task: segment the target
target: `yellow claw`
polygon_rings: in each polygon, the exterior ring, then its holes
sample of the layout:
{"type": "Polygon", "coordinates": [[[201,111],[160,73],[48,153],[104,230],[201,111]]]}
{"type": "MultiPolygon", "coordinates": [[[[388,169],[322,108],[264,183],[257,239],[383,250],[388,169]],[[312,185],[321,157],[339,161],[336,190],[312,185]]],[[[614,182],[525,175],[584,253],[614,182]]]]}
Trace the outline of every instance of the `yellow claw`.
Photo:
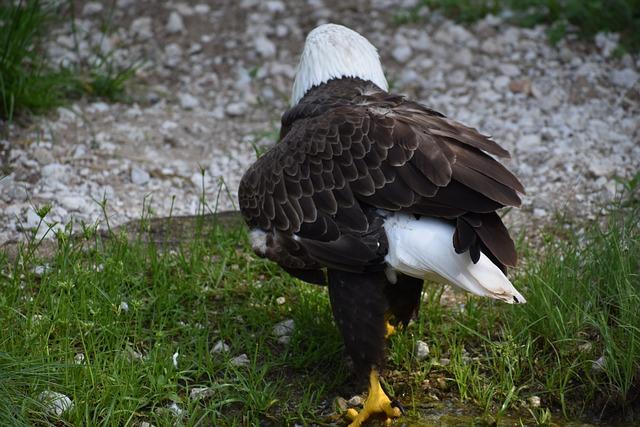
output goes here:
{"type": "Polygon", "coordinates": [[[376,370],[372,370],[370,374],[370,384],[368,396],[365,402],[363,409],[359,412],[354,409],[349,409],[345,415],[352,421],[349,427],[359,427],[374,414],[380,414],[385,416],[385,424],[389,425],[392,418],[396,418],[401,415],[401,411],[398,407],[393,407],[391,401],[382,388],[379,381],[379,376],[376,370]]]}
{"type": "Polygon", "coordinates": [[[386,321],[385,322],[386,330],[385,335],[385,339],[388,338],[395,333],[396,329],[395,326],[393,326],[388,320],[386,321]]]}

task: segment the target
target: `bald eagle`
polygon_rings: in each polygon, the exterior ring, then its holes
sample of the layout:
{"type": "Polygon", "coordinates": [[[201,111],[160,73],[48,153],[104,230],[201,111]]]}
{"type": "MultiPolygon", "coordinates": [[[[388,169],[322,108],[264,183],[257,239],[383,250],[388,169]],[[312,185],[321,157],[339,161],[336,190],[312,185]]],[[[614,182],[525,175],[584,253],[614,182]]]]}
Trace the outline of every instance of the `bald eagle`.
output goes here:
{"type": "Polygon", "coordinates": [[[406,325],[417,312],[424,279],[437,279],[474,293],[512,303],[526,302],[505,276],[507,266],[515,266],[517,257],[514,244],[496,211],[505,206],[520,206],[524,186],[495,157],[509,157],[509,153],[488,137],[406,97],[389,92],[376,47],[358,33],[341,25],[325,24],[308,33],[293,85],[291,108],[282,115],[280,140],[245,172],[239,187],[239,202],[256,254],[274,261],[292,275],[310,283],[327,285],[333,314],[357,374],[369,380],[368,396],[362,411],[349,410],[350,426],[359,426],[374,414],[389,419],[402,415],[398,404],[394,404],[380,385],[386,338],[396,325],[406,325]]]}

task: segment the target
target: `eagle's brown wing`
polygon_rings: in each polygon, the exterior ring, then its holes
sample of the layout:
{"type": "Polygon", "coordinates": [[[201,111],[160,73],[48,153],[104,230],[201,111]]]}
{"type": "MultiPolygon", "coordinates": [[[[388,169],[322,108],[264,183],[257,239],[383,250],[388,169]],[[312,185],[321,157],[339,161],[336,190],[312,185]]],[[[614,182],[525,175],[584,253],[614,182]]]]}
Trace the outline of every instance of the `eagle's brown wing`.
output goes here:
{"type": "Polygon", "coordinates": [[[490,155],[509,156],[507,152],[490,139],[467,127],[411,102],[393,104],[364,104],[334,107],[319,114],[299,118],[288,127],[283,139],[256,162],[243,177],[239,192],[241,210],[250,227],[272,232],[278,248],[265,255],[292,270],[328,267],[359,272],[373,265],[381,265],[386,251],[379,209],[444,218],[456,223],[452,244],[459,253],[469,250],[475,263],[482,249],[500,267],[515,265],[517,257],[512,240],[495,211],[504,206],[518,206],[524,189],[516,177],[490,155]]]}

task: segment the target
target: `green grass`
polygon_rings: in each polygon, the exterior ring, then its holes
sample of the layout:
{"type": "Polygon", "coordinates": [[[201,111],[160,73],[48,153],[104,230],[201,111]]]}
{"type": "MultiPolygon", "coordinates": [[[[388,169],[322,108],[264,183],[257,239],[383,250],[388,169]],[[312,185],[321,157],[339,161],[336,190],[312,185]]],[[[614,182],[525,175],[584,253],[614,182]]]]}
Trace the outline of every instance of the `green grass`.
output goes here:
{"type": "Polygon", "coordinates": [[[424,0],[418,7],[399,13],[396,18],[397,23],[401,23],[418,19],[420,8],[427,6],[433,10],[440,10],[448,16],[460,22],[474,22],[489,14],[497,14],[505,10],[512,11],[511,22],[528,27],[540,24],[549,24],[548,34],[551,42],[555,44],[572,28],[577,29],[577,34],[585,38],[591,38],[599,32],[615,32],[621,34],[621,50],[639,51],[640,47],[640,0],[424,0]]]}
{"type": "MultiPolygon", "coordinates": [[[[236,425],[325,423],[332,399],[359,391],[352,384],[338,334],[332,322],[326,289],[293,280],[273,264],[251,254],[244,228],[218,228],[172,251],[119,236],[104,241],[92,227],[83,227],[81,240],[70,238],[71,229],[57,235],[59,247],[51,260],[37,260],[33,235],[15,262],[0,253],[0,404],[0,423],[11,419],[20,424],[91,425],[131,425],[145,420],[156,425],[236,425]],[[74,407],[60,418],[47,414],[38,396],[44,389],[64,393],[74,401],[74,407]],[[290,343],[283,346],[272,334],[273,325],[285,319],[295,319],[296,328],[290,343]],[[210,387],[210,396],[198,399],[189,397],[194,387],[210,387]],[[230,360],[245,353],[251,363],[237,368],[230,360]],[[230,347],[229,353],[210,353],[220,339],[230,347]],[[167,408],[174,403],[185,412],[179,418],[167,408]],[[77,354],[84,355],[83,363],[76,363],[77,354]]],[[[525,306],[509,306],[468,295],[461,304],[441,305],[442,286],[428,285],[419,319],[390,340],[386,387],[405,404],[410,419],[422,416],[426,408],[444,401],[480,417],[477,426],[505,418],[531,424],[562,421],[562,417],[632,417],[640,379],[640,282],[638,274],[640,255],[639,203],[630,197],[611,211],[607,224],[587,224],[583,234],[559,225],[550,229],[538,250],[524,249],[523,265],[514,281],[529,301],[525,306]],[[413,353],[415,339],[427,341],[431,355],[419,363],[413,353]],[[526,400],[533,395],[542,398],[542,408],[531,407],[526,400]],[[604,363],[594,369],[594,362],[603,356],[604,363]]],[[[636,191],[639,178],[628,186],[636,191]]]]}
{"type": "MultiPolygon", "coordinates": [[[[54,6],[53,2],[37,0],[21,0],[17,2],[3,2],[0,6],[0,119],[11,120],[15,117],[26,114],[39,114],[65,104],[71,99],[84,95],[115,101],[125,101],[125,83],[132,77],[136,70],[136,66],[122,67],[116,66],[111,53],[100,55],[87,63],[63,67],[48,63],[43,52],[43,44],[52,27],[68,20],[74,30],[76,42],[74,5],[70,1],[65,6],[54,6]]],[[[108,31],[110,27],[111,12],[102,26],[108,31]]]]}

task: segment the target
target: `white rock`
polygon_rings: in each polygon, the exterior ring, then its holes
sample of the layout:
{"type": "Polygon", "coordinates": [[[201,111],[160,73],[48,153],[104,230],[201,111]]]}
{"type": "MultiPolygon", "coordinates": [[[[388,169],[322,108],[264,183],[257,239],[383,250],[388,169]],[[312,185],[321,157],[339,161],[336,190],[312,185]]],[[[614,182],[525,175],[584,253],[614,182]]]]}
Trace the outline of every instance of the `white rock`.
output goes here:
{"type": "Polygon", "coordinates": [[[32,271],[37,277],[41,277],[45,274],[51,270],[51,268],[49,264],[41,264],[43,265],[38,265],[33,268],[32,271]]]}
{"type": "Polygon", "coordinates": [[[210,12],[210,6],[207,4],[197,4],[194,8],[195,13],[202,15],[206,14],[210,12]]]}
{"type": "Polygon", "coordinates": [[[499,91],[502,91],[508,87],[510,81],[509,77],[502,75],[497,77],[496,77],[493,83],[494,88],[499,91]]]}
{"type": "Polygon", "coordinates": [[[463,48],[456,51],[452,57],[452,62],[457,65],[465,67],[471,66],[473,62],[473,56],[470,50],[466,48],[463,48]]]}
{"type": "Polygon", "coordinates": [[[99,13],[103,11],[103,6],[101,3],[95,2],[87,2],[83,8],[82,13],[85,16],[89,16],[94,15],[99,13]]]}
{"type": "Polygon", "coordinates": [[[67,196],[63,196],[59,198],[59,202],[68,210],[73,211],[79,211],[84,209],[87,205],[84,198],[80,196],[72,195],[67,196]]]}
{"type": "Polygon", "coordinates": [[[46,411],[50,414],[60,417],[66,412],[70,410],[74,407],[74,404],[70,398],[64,394],[48,390],[39,393],[38,400],[44,403],[46,411]]]}
{"type": "Polygon", "coordinates": [[[411,58],[413,53],[411,48],[407,43],[402,45],[398,46],[392,50],[392,57],[400,63],[405,63],[411,58]]]}
{"type": "Polygon", "coordinates": [[[161,129],[165,131],[171,131],[175,130],[179,127],[177,123],[173,121],[167,120],[161,124],[161,129]]]}
{"type": "Polygon", "coordinates": [[[347,403],[350,407],[357,407],[361,406],[364,402],[363,398],[361,396],[357,395],[355,395],[348,400],[347,403]]]}
{"type": "Polygon", "coordinates": [[[40,224],[41,220],[40,216],[35,211],[34,209],[28,209],[27,214],[25,226],[28,228],[34,228],[38,226],[40,224]]]}
{"type": "Polygon", "coordinates": [[[216,342],[211,350],[211,353],[224,353],[229,352],[230,348],[223,340],[220,340],[216,342]]]}
{"type": "Polygon", "coordinates": [[[197,98],[192,95],[188,93],[180,93],[178,96],[181,107],[186,110],[192,110],[200,106],[200,102],[197,98]]]}
{"type": "Polygon", "coordinates": [[[148,183],[150,179],[150,176],[148,172],[134,165],[131,169],[131,182],[136,185],[144,185],[148,183]]]}
{"type": "Polygon", "coordinates": [[[173,402],[167,406],[167,408],[174,416],[178,417],[182,417],[184,413],[184,410],[178,406],[175,402],[173,402]]]}
{"type": "Polygon", "coordinates": [[[511,77],[515,77],[519,75],[520,75],[520,71],[518,67],[512,64],[500,64],[498,68],[501,73],[506,76],[511,77]]]}
{"type": "Polygon", "coordinates": [[[174,67],[179,64],[182,60],[183,51],[181,47],[176,43],[171,43],[165,47],[165,59],[164,63],[170,67],[174,67]]]}
{"type": "Polygon", "coordinates": [[[535,408],[539,408],[541,405],[541,398],[538,396],[529,396],[531,397],[527,398],[527,401],[530,407],[535,408]]]}
{"type": "Polygon", "coordinates": [[[74,159],[77,159],[83,157],[87,154],[87,148],[84,144],[79,144],[73,149],[73,153],[72,155],[74,159]]]}
{"type": "Polygon", "coordinates": [[[293,319],[287,319],[278,323],[274,326],[272,331],[275,336],[279,337],[287,335],[291,335],[293,332],[295,327],[295,323],[293,319]]]}
{"type": "Polygon", "coordinates": [[[599,372],[603,371],[606,363],[606,359],[605,359],[604,355],[600,357],[597,360],[592,363],[592,370],[598,372],[599,372]]]}
{"type": "Polygon", "coordinates": [[[226,114],[232,117],[234,117],[244,115],[248,108],[248,105],[244,102],[236,102],[228,104],[225,110],[226,114]]]}
{"type": "Polygon", "coordinates": [[[71,171],[69,166],[58,163],[52,163],[44,166],[41,170],[41,174],[43,179],[47,181],[58,181],[65,182],[68,178],[71,171]]]}
{"type": "Polygon", "coordinates": [[[596,177],[609,177],[613,175],[616,171],[616,166],[608,161],[603,159],[597,158],[592,161],[588,166],[590,172],[596,177]]]}
{"type": "Polygon", "coordinates": [[[276,52],[276,45],[271,41],[264,35],[258,35],[254,40],[255,48],[259,55],[265,58],[270,58],[275,56],[276,52]]]}
{"type": "Polygon", "coordinates": [[[128,347],[125,351],[125,354],[127,358],[131,361],[143,361],[145,360],[145,356],[143,354],[132,348],[128,347]]]}
{"type": "Polygon", "coordinates": [[[603,56],[608,57],[617,49],[619,42],[619,34],[615,34],[601,32],[596,35],[594,39],[597,47],[601,49],[603,56]]]}
{"type": "Polygon", "coordinates": [[[278,24],[276,27],[276,36],[280,38],[282,38],[288,35],[289,31],[289,30],[287,26],[282,24],[278,24]]]}
{"type": "Polygon", "coordinates": [[[521,148],[526,150],[530,150],[539,147],[541,144],[541,137],[537,134],[529,134],[521,136],[517,143],[518,148],[521,148]]]}
{"type": "Polygon", "coordinates": [[[240,367],[241,366],[246,366],[250,364],[250,361],[247,355],[243,353],[243,354],[240,355],[230,360],[230,362],[232,365],[240,367]]]}
{"type": "Polygon", "coordinates": [[[537,218],[543,218],[547,216],[547,212],[545,209],[541,208],[534,208],[533,212],[533,216],[537,218]]]}
{"type": "Polygon", "coordinates": [[[615,70],[611,73],[610,78],[611,82],[615,85],[628,89],[632,87],[637,83],[639,78],[639,74],[630,68],[626,68],[621,70],[615,70]]]}
{"type": "Polygon", "coordinates": [[[173,364],[175,369],[178,369],[178,363],[179,353],[177,350],[172,356],[172,362],[173,364]]]}
{"type": "Polygon", "coordinates": [[[439,43],[445,45],[449,45],[453,44],[454,41],[451,33],[448,31],[449,27],[448,25],[442,25],[439,30],[434,34],[433,39],[439,43]]]}
{"type": "Polygon", "coordinates": [[[290,340],[291,340],[291,336],[287,335],[284,335],[277,338],[277,342],[280,344],[285,345],[289,344],[290,340]]]}
{"type": "Polygon", "coordinates": [[[467,43],[476,37],[464,27],[460,25],[455,24],[451,25],[446,25],[449,32],[455,41],[459,43],[467,43]]]}
{"type": "Polygon", "coordinates": [[[494,39],[492,38],[487,38],[481,45],[481,50],[486,53],[491,54],[501,54],[503,49],[501,45],[494,39]]]}
{"type": "Polygon", "coordinates": [[[142,40],[147,40],[153,37],[152,22],[151,17],[141,17],[133,20],[133,21],[130,27],[130,30],[137,39],[142,40]]]}
{"type": "Polygon", "coordinates": [[[191,175],[190,180],[199,193],[203,190],[203,186],[206,190],[207,186],[207,179],[206,174],[204,177],[202,173],[203,172],[195,172],[191,175]]]}
{"type": "Polygon", "coordinates": [[[462,69],[457,69],[452,72],[448,74],[446,78],[448,83],[454,86],[459,86],[464,84],[466,80],[467,77],[466,72],[462,69]]]}
{"type": "Polygon", "coordinates": [[[208,387],[193,387],[190,391],[189,396],[191,400],[196,400],[213,396],[215,392],[212,388],[208,387]]]}
{"type": "Polygon", "coordinates": [[[264,2],[264,8],[271,13],[275,13],[284,12],[286,9],[285,4],[280,1],[276,0],[272,0],[270,1],[264,2]]]}
{"type": "Polygon", "coordinates": [[[168,34],[172,34],[184,32],[185,28],[182,17],[178,12],[172,11],[169,16],[165,27],[168,34]]]}
{"type": "Polygon", "coordinates": [[[423,360],[427,358],[430,352],[428,345],[426,342],[419,340],[415,342],[415,349],[414,347],[415,355],[417,360],[423,360]]]}
{"type": "Polygon", "coordinates": [[[42,165],[50,164],[50,163],[54,162],[54,158],[51,152],[51,150],[43,147],[39,147],[34,150],[33,154],[33,158],[37,161],[42,165]]]}

